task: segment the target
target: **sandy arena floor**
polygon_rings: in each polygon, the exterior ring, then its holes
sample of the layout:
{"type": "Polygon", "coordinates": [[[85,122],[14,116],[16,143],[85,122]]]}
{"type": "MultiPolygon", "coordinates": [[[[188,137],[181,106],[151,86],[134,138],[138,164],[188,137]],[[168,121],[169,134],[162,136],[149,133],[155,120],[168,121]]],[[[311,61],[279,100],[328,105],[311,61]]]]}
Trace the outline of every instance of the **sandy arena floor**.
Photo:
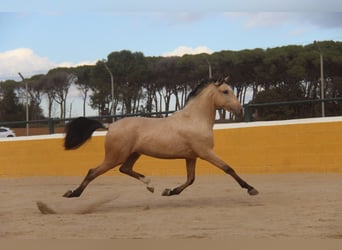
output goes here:
{"type": "Polygon", "coordinates": [[[342,174],[278,174],[242,175],[244,179],[260,191],[260,195],[251,197],[228,176],[198,176],[195,183],[178,196],[164,197],[160,195],[164,188],[172,188],[184,182],[186,177],[151,177],[156,190],[154,194],[148,192],[143,184],[126,176],[100,177],[91,183],[80,198],[69,199],[61,197],[64,192],[77,186],[84,177],[43,177],[21,178],[0,178],[0,239],[21,239],[25,238],[44,239],[130,239],[138,238],[157,239],[189,239],[193,238],[216,239],[273,239],[342,239],[342,174]],[[56,212],[56,214],[42,214],[36,206],[38,200],[56,212]]]}

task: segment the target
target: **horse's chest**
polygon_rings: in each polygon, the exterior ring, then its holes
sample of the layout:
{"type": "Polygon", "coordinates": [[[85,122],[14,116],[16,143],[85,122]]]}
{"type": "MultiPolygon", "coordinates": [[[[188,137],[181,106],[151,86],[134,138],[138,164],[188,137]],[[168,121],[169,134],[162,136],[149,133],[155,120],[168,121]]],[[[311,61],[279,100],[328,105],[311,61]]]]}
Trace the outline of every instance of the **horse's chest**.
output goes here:
{"type": "Polygon", "coordinates": [[[202,152],[213,148],[214,143],[213,141],[213,137],[212,133],[192,131],[193,132],[188,133],[182,137],[184,145],[190,153],[191,152],[195,154],[198,154],[198,152],[202,152]]]}
{"type": "Polygon", "coordinates": [[[209,135],[207,136],[202,136],[204,135],[200,136],[199,137],[194,139],[194,144],[200,145],[205,147],[212,148],[213,148],[214,144],[213,137],[209,135]]]}

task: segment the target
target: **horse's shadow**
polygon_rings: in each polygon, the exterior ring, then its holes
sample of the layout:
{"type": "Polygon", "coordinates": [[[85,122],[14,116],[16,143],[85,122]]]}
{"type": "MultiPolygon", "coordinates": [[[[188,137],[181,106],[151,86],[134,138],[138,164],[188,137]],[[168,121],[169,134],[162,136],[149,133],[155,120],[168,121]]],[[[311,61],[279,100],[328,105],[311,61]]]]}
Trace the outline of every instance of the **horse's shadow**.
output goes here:
{"type": "Polygon", "coordinates": [[[230,197],[227,195],[222,194],[222,195],[213,197],[205,196],[186,196],[182,197],[178,196],[168,197],[159,197],[151,199],[141,200],[133,200],[121,202],[119,198],[115,202],[110,202],[106,204],[102,207],[100,207],[95,211],[101,212],[124,211],[144,211],[163,210],[186,209],[190,209],[195,208],[199,209],[220,208],[225,208],[223,209],[232,208],[250,207],[259,206],[264,206],[260,201],[252,200],[248,196],[244,197],[230,197]]]}
{"type": "Polygon", "coordinates": [[[82,214],[105,213],[110,213],[114,211],[119,212],[139,212],[159,210],[189,209],[194,208],[206,209],[211,208],[235,208],[257,206],[264,206],[261,203],[250,199],[250,197],[245,198],[240,196],[229,197],[229,195],[215,195],[215,197],[205,196],[188,196],[190,195],[167,197],[156,197],[143,199],[141,198],[136,200],[132,199],[128,200],[126,196],[121,198],[119,194],[108,197],[94,200],[78,201],[76,200],[72,203],[47,204],[46,202],[38,201],[36,203],[37,207],[42,214],[82,214]]]}

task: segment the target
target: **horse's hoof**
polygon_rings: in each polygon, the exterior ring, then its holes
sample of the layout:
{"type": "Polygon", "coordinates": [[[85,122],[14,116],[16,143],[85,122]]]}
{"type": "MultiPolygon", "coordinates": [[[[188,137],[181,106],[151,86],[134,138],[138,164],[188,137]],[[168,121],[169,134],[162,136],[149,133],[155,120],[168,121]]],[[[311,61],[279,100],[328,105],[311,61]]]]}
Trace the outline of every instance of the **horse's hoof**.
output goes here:
{"type": "Polygon", "coordinates": [[[256,189],[252,188],[254,189],[248,190],[249,195],[254,196],[254,195],[258,195],[259,193],[256,189]]]}
{"type": "Polygon", "coordinates": [[[162,192],[162,196],[170,196],[172,191],[172,190],[167,188],[162,192]]]}
{"type": "Polygon", "coordinates": [[[147,186],[147,188],[146,186],[147,190],[151,192],[152,193],[154,193],[154,187],[152,186],[147,186]]]}
{"type": "Polygon", "coordinates": [[[69,190],[62,196],[68,198],[74,197],[71,195],[73,195],[73,191],[72,190],[69,190]]]}

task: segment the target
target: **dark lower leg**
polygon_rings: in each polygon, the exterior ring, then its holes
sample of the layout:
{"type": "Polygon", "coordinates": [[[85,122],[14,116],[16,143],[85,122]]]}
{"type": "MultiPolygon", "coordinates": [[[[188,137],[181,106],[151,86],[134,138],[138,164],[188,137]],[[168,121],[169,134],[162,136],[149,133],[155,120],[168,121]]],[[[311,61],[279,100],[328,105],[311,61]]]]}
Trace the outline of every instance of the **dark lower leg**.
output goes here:
{"type": "Polygon", "coordinates": [[[247,189],[249,194],[254,195],[258,194],[258,192],[255,188],[251,186],[241,178],[238,176],[234,169],[227,165],[225,165],[223,169],[225,173],[229,174],[231,176],[238,182],[241,187],[247,189]]]}
{"type": "Polygon", "coordinates": [[[72,191],[72,190],[67,191],[63,196],[69,198],[75,197],[79,197],[82,193],[86,187],[94,178],[93,179],[92,174],[94,170],[95,169],[90,169],[87,174],[85,178],[82,182],[77,188],[72,191]]]}
{"type": "Polygon", "coordinates": [[[187,174],[187,180],[184,184],[177,187],[173,189],[165,189],[162,194],[164,196],[178,195],[179,194],[186,188],[191,185],[192,185],[195,179],[195,169],[196,159],[188,159],[186,160],[187,174]]]}
{"type": "Polygon", "coordinates": [[[176,195],[180,194],[185,188],[191,185],[194,181],[194,179],[190,179],[192,180],[189,180],[184,184],[173,189],[170,189],[166,188],[162,193],[163,196],[167,196],[176,195]]]}
{"type": "Polygon", "coordinates": [[[133,170],[133,166],[140,156],[140,154],[136,153],[132,153],[128,158],[121,166],[119,170],[120,172],[128,175],[132,177],[137,179],[144,178],[145,176],[141,174],[134,171],[133,170]]]}
{"type": "Polygon", "coordinates": [[[134,164],[140,156],[140,154],[136,153],[132,153],[126,161],[120,168],[120,172],[128,175],[136,179],[137,179],[145,184],[147,189],[151,192],[153,193],[154,192],[154,188],[152,184],[149,182],[151,182],[149,178],[145,177],[144,175],[134,171],[133,168],[134,164]]]}
{"type": "Polygon", "coordinates": [[[90,182],[100,175],[106,172],[113,167],[105,165],[100,165],[99,167],[92,169],[89,170],[86,176],[82,182],[76,189],[72,191],[72,190],[67,191],[63,196],[69,198],[75,197],[79,197],[90,182]]]}
{"type": "Polygon", "coordinates": [[[211,150],[210,150],[201,158],[208,161],[225,172],[226,173],[233,177],[239,184],[241,187],[247,189],[249,194],[251,195],[255,195],[258,194],[258,191],[251,186],[241,178],[240,178],[234,170],[234,169],[229,166],[222,160],[211,150]]]}

